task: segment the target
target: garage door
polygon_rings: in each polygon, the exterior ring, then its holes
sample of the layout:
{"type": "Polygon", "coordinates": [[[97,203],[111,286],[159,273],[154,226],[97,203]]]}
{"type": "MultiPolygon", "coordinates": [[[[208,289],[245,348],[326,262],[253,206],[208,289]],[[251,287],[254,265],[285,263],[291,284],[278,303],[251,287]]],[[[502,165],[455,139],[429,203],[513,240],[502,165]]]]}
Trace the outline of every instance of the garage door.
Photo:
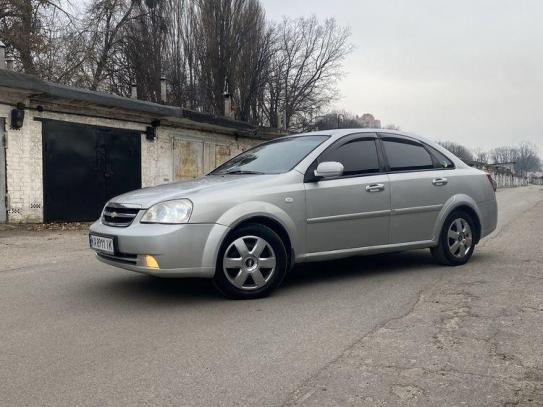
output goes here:
{"type": "Polygon", "coordinates": [[[94,126],[49,120],[43,120],[43,145],[44,222],[63,222],[92,221],[97,219],[106,201],[115,196],[141,187],[141,133],[137,131],[94,126]]]}

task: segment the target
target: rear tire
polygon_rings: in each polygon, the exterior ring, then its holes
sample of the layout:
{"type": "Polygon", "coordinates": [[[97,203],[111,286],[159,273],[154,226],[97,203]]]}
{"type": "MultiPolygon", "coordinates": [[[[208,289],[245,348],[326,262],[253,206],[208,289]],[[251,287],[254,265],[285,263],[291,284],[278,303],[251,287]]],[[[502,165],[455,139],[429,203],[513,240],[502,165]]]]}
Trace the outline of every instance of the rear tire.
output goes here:
{"type": "Polygon", "coordinates": [[[266,226],[254,223],[245,225],[233,231],[224,241],[219,251],[213,283],[222,294],[231,299],[252,299],[266,297],[279,286],[287,272],[287,253],[283,241],[273,230],[266,226]]]}
{"type": "Polygon", "coordinates": [[[438,246],[431,248],[432,255],[436,262],[443,265],[454,266],[462,265],[468,262],[474,252],[475,244],[475,236],[476,226],[471,216],[464,211],[458,210],[451,213],[447,218],[441,230],[438,246]]]}

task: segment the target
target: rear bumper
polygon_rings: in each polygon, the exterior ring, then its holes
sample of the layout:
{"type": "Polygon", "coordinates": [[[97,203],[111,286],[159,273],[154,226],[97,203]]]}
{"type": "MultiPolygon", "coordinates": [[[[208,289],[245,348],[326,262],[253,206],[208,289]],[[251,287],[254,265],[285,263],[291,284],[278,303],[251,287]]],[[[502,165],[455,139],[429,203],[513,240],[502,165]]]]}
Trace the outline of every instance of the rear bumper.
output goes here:
{"type": "Polygon", "coordinates": [[[198,277],[211,278],[214,274],[217,255],[222,240],[228,230],[226,226],[215,224],[191,224],[175,225],[143,224],[136,222],[125,228],[107,226],[98,221],[90,227],[90,232],[104,236],[115,237],[117,242],[116,254],[112,256],[97,252],[97,259],[106,264],[117,267],[141,273],[162,277],[198,277]],[[158,261],[159,269],[146,267],[143,261],[144,255],[152,255],[158,261]]]}
{"type": "Polygon", "coordinates": [[[497,202],[496,199],[478,203],[478,207],[481,215],[481,239],[487,236],[495,230],[497,226],[498,212],[497,202]]]}

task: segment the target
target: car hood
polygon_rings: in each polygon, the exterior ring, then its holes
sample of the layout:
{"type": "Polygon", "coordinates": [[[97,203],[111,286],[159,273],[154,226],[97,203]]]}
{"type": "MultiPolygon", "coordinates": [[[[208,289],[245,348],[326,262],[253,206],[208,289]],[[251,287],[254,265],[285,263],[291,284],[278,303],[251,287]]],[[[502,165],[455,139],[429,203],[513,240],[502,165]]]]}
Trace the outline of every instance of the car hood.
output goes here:
{"type": "Polygon", "coordinates": [[[157,203],[174,199],[189,198],[195,194],[200,194],[206,191],[210,191],[217,192],[223,189],[228,189],[237,187],[242,184],[249,189],[251,184],[260,182],[265,178],[271,177],[274,175],[209,175],[189,180],[170,183],[152,187],[148,187],[126,193],[113,198],[108,202],[127,204],[140,205],[143,210],[157,203]]]}

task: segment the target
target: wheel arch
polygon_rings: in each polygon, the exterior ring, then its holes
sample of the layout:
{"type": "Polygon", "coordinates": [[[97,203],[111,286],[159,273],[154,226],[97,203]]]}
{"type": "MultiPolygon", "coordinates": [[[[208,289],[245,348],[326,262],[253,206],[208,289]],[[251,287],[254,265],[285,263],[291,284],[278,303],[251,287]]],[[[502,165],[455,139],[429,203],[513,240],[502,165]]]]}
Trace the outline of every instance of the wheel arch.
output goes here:
{"type": "Polygon", "coordinates": [[[479,243],[481,236],[481,232],[482,228],[481,223],[479,216],[479,215],[471,206],[464,204],[454,207],[454,211],[460,210],[466,212],[471,217],[475,224],[476,229],[475,232],[474,240],[475,244],[479,243]]]}
{"type": "Polygon", "coordinates": [[[231,209],[221,216],[218,223],[228,226],[228,231],[222,237],[219,245],[217,249],[215,259],[216,259],[225,241],[233,231],[244,225],[251,223],[255,223],[264,225],[268,227],[278,234],[282,241],[284,242],[287,253],[289,267],[295,263],[296,243],[296,227],[294,222],[285,211],[275,205],[268,203],[267,202],[246,202],[231,209]]]}
{"type": "Polygon", "coordinates": [[[475,201],[470,197],[466,195],[458,195],[451,198],[443,207],[438,218],[439,220],[434,231],[434,240],[437,244],[439,240],[440,233],[447,218],[452,212],[459,210],[465,211],[472,219],[475,224],[475,244],[479,243],[482,231],[481,214],[475,201]]]}
{"type": "Polygon", "coordinates": [[[278,220],[268,216],[262,215],[255,215],[241,220],[234,225],[225,236],[221,243],[221,247],[230,234],[241,227],[250,224],[260,224],[266,226],[275,232],[280,237],[284,244],[286,249],[289,266],[292,266],[295,258],[294,250],[290,236],[284,225],[278,220]]]}

